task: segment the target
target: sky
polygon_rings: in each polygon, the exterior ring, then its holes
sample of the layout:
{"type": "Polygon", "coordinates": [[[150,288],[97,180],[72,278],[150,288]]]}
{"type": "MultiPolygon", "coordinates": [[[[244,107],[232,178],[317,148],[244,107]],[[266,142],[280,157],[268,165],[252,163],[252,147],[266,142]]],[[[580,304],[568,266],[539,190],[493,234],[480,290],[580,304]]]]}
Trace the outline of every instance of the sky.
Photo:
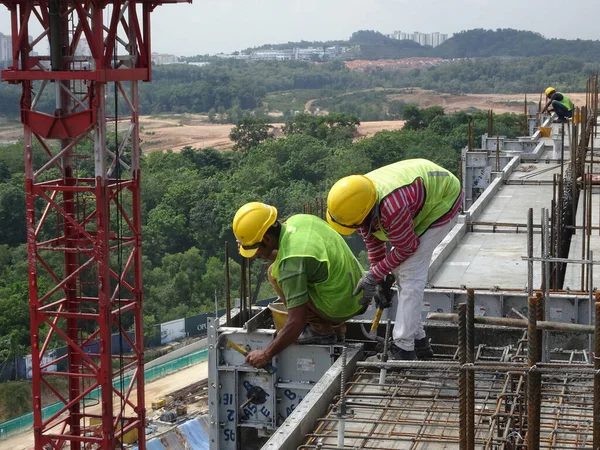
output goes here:
{"type": "MultiPolygon", "coordinates": [[[[156,8],[152,16],[152,51],[187,56],[202,54],[226,53],[265,44],[273,44],[304,40],[312,41],[348,39],[353,32],[364,29],[388,33],[398,30],[407,31],[453,33],[476,28],[492,29],[511,28],[538,32],[548,38],[585,39],[600,40],[600,29],[597,25],[597,19],[600,15],[600,0],[445,0],[208,0],[193,0],[193,4],[184,3],[163,5],[156,8]]],[[[8,9],[0,5],[0,32],[10,34],[8,9]]]]}

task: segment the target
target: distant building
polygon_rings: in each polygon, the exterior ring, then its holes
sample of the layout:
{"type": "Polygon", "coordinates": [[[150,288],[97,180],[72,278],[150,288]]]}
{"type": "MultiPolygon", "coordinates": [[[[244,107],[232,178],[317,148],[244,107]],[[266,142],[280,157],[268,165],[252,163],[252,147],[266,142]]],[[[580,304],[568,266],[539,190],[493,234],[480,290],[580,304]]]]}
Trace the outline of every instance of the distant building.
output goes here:
{"type": "Polygon", "coordinates": [[[175,64],[180,62],[178,57],[176,55],[166,54],[162,54],[154,52],[151,55],[152,63],[156,65],[162,65],[175,64]]]}
{"type": "Polygon", "coordinates": [[[0,62],[7,62],[12,60],[12,41],[11,36],[7,36],[0,32],[0,62]]]}
{"type": "Polygon", "coordinates": [[[436,47],[452,37],[452,34],[445,34],[437,32],[431,33],[423,33],[416,31],[413,33],[408,33],[400,31],[395,31],[387,36],[390,38],[398,40],[410,40],[418,43],[423,46],[436,47]]]}
{"type": "Polygon", "coordinates": [[[328,59],[337,57],[342,53],[348,50],[348,47],[335,46],[325,48],[321,47],[316,47],[302,48],[296,47],[285,49],[279,49],[257,50],[247,54],[217,54],[216,57],[227,59],[242,59],[256,61],[310,61],[328,59]]]}

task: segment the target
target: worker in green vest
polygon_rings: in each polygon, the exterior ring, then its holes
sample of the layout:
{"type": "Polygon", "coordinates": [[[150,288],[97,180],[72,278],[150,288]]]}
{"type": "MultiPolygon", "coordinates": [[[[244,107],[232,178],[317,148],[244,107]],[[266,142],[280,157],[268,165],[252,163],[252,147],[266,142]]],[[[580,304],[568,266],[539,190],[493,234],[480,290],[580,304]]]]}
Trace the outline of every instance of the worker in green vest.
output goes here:
{"type": "Polygon", "coordinates": [[[545,91],[547,102],[545,106],[541,112],[542,114],[552,106],[552,108],[558,117],[555,123],[565,123],[568,119],[573,117],[574,106],[571,100],[565,95],[556,91],[556,89],[552,87],[548,87],[545,91]]]}
{"type": "Polygon", "coordinates": [[[292,343],[305,344],[333,344],[343,337],[345,330],[344,322],[354,316],[363,312],[367,307],[360,304],[361,294],[353,294],[354,287],[363,275],[364,271],[343,238],[323,220],[315,216],[302,214],[293,216],[283,223],[279,221],[277,209],[273,206],[257,202],[252,202],[240,207],[233,220],[233,231],[238,242],[240,255],[247,258],[257,258],[273,261],[268,271],[269,280],[288,310],[288,318],[274,340],[263,350],[251,351],[245,359],[251,365],[258,368],[262,367],[276,355],[292,343]]]}
{"type": "Polygon", "coordinates": [[[341,234],[350,235],[356,230],[366,244],[371,268],[357,285],[354,293],[363,292],[361,303],[368,304],[375,295],[389,272],[393,274],[399,289],[397,310],[393,332],[394,344],[390,348],[391,359],[409,360],[430,358],[434,355],[422,324],[423,301],[429,266],[434,250],[455,224],[462,201],[462,194],[459,180],[447,170],[425,159],[412,159],[398,162],[378,169],[363,175],[354,175],[343,178],[334,184],[328,195],[327,206],[327,219],[331,226],[341,234]],[[388,242],[392,249],[387,251],[388,242]]]}

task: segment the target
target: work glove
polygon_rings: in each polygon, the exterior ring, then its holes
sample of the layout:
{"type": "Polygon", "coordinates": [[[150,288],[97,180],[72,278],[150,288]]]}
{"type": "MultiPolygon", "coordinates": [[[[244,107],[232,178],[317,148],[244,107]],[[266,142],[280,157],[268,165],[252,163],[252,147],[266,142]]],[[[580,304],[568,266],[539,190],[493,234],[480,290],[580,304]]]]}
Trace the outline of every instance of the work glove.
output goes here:
{"type": "Polygon", "coordinates": [[[352,294],[353,296],[357,295],[362,291],[363,294],[361,299],[359,300],[359,304],[363,306],[370,304],[377,291],[377,282],[374,275],[369,271],[359,280],[357,285],[352,294]]]}
{"type": "Polygon", "coordinates": [[[395,281],[394,276],[390,273],[388,273],[383,281],[379,283],[377,287],[377,291],[374,298],[377,308],[382,309],[388,308],[392,305],[393,296],[392,287],[395,281]]]}
{"type": "Polygon", "coordinates": [[[384,288],[383,284],[377,285],[377,291],[374,297],[377,308],[382,309],[389,308],[392,303],[392,292],[388,289],[384,288]]]}

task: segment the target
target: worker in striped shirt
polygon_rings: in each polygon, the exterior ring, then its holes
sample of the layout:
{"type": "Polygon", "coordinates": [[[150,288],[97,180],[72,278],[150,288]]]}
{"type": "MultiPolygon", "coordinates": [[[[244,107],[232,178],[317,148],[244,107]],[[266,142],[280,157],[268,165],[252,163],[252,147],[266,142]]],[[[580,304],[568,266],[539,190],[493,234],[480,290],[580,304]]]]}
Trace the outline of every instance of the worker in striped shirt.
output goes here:
{"type": "Polygon", "coordinates": [[[428,269],[434,250],[455,224],[462,201],[462,193],[459,180],[447,170],[426,159],[412,159],[398,162],[375,170],[364,175],[354,175],[343,178],[334,184],[329,193],[327,203],[327,219],[330,225],[340,233],[348,236],[356,230],[366,243],[371,269],[364,275],[356,286],[355,293],[363,292],[362,304],[368,304],[377,293],[378,288],[388,273],[393,273],[399,290],[397,310],[393,332],[394,345],[390,348],[390,358],[403,360],[426,359],[433,357],[433,352],[424,330],[421,317],[425,285],[427,281],[428,269]],[[388,241],[391,247],[389,253],[385,245],[388,241]]]}
{"type": "Polygon", "coordinates": [[[240,207],[233,220],[233,230],[239,245],[239,253],[245,258],[258,258],[273,262],[268,271],[269,280],[278,295],[287,307],[288,315],[286,322],[273,341],[263,350],[251,351],[246,358],[246,362],[255,367],[262,367],[291,343],[334,345],[345,334],[344,322],[354,316],[363,313],[367,307],[359,302],[363,296],[352,291],[365,272],[343,238],[323,220],[315,216],[303,214],[294,215],[284,222],[279,222],[277,209],[273,206],[257,202],[252,202],[240,207]]]}

